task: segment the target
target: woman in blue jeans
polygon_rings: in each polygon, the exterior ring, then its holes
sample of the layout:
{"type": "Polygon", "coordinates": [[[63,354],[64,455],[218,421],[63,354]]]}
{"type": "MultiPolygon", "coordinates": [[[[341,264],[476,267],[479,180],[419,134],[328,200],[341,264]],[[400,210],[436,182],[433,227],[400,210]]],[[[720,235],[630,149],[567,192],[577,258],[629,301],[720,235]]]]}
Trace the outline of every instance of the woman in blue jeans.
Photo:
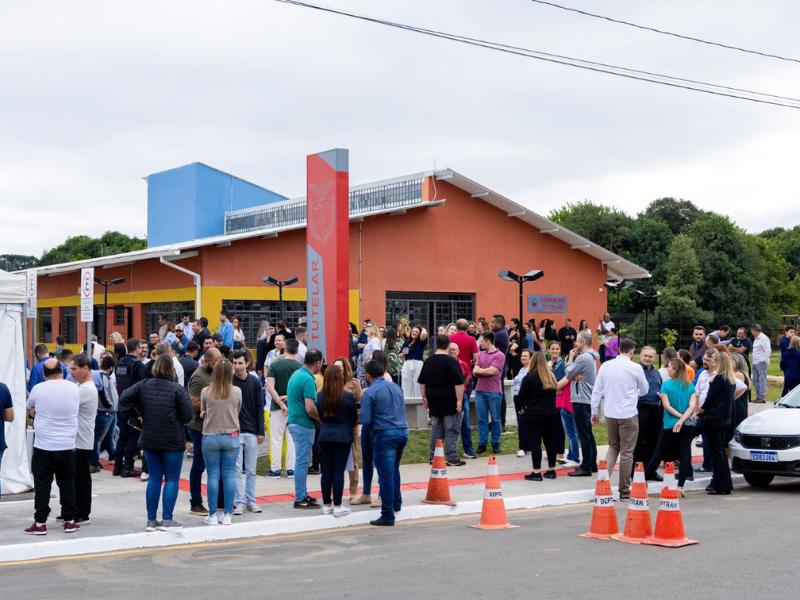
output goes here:
{"type": "Polygon", "coordinates": [[[174,381],[176,377],[171,357],[166,354],[156,358],[152,371],[153,377],[139,382],[125,391],[119,401],[119,410],[126,421],[132,417],[142,420],[142,445],[150,471],[146,492],[147,520],[146,531],[179,529],[183,526],[172,518],[178,494],[180,474],[185,446],[184,426],[194,417],[191,401],[185,388],[174,381]],[[160,495],[162,499],[162,521],[156,520],[160,495]]]}
{"type": "Polygon", "coordinates": [[[236,488],[235,465],[240,450],[239,433],[239,414],[242,402],[241,390],[232,384],[233,368],[229,360],[222,359],[213,367],[211,384],[201,390],[201,407],[200,416],[203,420],[203,456],[207,472],[207,489],[209,513],[203,520],[206,525],[230,525],[236,488]],[[221,474],[224,494],[224,508],[221,516],[216,510],[221,474]]]}

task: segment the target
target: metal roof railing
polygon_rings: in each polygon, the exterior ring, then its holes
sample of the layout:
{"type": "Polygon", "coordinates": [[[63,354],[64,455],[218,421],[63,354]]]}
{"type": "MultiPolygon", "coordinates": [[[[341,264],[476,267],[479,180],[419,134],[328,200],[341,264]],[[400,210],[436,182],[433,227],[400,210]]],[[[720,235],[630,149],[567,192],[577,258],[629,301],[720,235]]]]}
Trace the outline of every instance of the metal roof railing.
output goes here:
{"type": "MultiPolygon", "coordinates": [[[[378,210],[397,209],[418,203],[422,200],[422,176],[417,178],[388,182],[384,184],[352,188],[349,194],[350,217],[354,217],[378,210]]],[[[228,213],[225,216],[225,235],[264,229],[306,224],[306,198],[301,198],[228,213]]]]}

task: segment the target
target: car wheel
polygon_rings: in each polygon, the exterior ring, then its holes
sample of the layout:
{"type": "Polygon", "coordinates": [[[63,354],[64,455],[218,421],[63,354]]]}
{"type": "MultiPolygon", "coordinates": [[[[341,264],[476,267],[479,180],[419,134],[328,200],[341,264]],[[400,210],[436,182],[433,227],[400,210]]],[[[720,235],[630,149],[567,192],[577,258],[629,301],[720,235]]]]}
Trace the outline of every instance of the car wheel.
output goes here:
{"type": "Polygon", "coordinates": [[[752,472],[748,473],[743,474],[746,481],[750,486],[758,488],[765,488],[769,486],[773,479],[774,475],[762,473],[755,473],[752,472]]]}

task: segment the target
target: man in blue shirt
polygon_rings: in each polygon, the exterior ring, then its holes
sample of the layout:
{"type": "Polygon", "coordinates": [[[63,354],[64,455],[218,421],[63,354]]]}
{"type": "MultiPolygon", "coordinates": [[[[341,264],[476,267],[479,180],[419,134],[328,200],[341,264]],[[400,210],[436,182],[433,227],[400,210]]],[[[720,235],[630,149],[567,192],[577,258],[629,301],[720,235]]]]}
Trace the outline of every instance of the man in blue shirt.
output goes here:
{"type": "Polygon", "coordinates": [[[370,387],[362,395],[360,421],[364,427],[371,427],[375,467],[378,471],[381,501],[381,517],[369,522],[372,526],[393,526],[395,521],[395,512],[400,511],[402,504],[400,472],[399,468],[403,451],[408,439],[408,429],[403,392],[399,386],[384,379],[384,368],[381,362],[371,361],[365,365],[365,375],[370,387]]]}
{"type": "Polygon", "coordinates": [[[234,346],[234,331],[233,326],[228,317],[226,309],[222,309],[219,316],[220,320],[219,334],[222,336],[222,344],[229,347],[232,350],[234,346]]]}
{"type": "MultiPolygon", "coordinates": [[[[4,428],[5,430],[4,422],[12,422],[14,418],[14,413],[12,400],[10,392],[8,388],[4,383],[0,383],[0,467],[2,463],[2,458],[6,447],[4,428]]],[[[0,497],[2,494],[2,490],[0,490],[0,497]]]]}
{"type": "MultiPolygon", "coordinates": [[[[50,358],[49,350],[46,344],[40,343],[35,346],[34,351],[37,363],[31,371],[27,387],[27,391],[30,392],[33,388],[35,386],[45,380],[43,369],[43,363],[50,358]]],[[[61,362],[62,374],[65,380],[69,378],[69,369],[61,362]]]]}

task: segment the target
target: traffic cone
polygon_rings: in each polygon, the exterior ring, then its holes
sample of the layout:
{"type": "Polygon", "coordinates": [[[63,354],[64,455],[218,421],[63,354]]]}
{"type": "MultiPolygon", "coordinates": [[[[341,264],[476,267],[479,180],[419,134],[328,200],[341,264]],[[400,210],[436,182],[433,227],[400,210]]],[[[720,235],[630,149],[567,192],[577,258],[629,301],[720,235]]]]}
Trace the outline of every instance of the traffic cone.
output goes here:
{"type": "Polygon", "coordinates": [[[596,483],[591,523],[589,531],[579,535],[583,537],[602,539],[610,539],[612,535],[619,533],[618,523],[606,461],[600,460],[596,483]]]}
{"type": "Polygon", "coordinates": [[[430,477],[426,497],[422,503],[454,506],[456,503],[451,500],[444,453],[443,444],[441,439],[437,439],[434,454],[430,477]]]}
{"type": "Polygon", "coordinates": [[[664,486],[672,490],[677,490],[677,482],[675,476],[674,462],[666,462],[663,479],[664,486]]]}
{"type": "Polygon", "coordinates": [[[638,462],[636,466],[626,518],[624,533],[611,535],[613,539],[625,542],[638,544],[642,543],[652,536],[651,518],[649,509],[647,484],[644,474],[644,466],[642,462],[638,462]]]}
{"type": "Polygon", "coordinates": [[[508,523],[501,487],[498,468],[496,462],[496,458],[493,456],[489,458],[487,476],[485,482],[485,491],[481,514],[480,523],[471,527],[482,529],[502,529],[519,527],[508,523]]]}
{"type": "Polygon", "coordinates": [[[699,543],[698,541],[686,538],[679,504],[679,494],[677,490],[665,486],[662,490],[660,498],[660,503],[655,525],[655,533],[642,543],[667,547],[680,547],[699,543]]]}

